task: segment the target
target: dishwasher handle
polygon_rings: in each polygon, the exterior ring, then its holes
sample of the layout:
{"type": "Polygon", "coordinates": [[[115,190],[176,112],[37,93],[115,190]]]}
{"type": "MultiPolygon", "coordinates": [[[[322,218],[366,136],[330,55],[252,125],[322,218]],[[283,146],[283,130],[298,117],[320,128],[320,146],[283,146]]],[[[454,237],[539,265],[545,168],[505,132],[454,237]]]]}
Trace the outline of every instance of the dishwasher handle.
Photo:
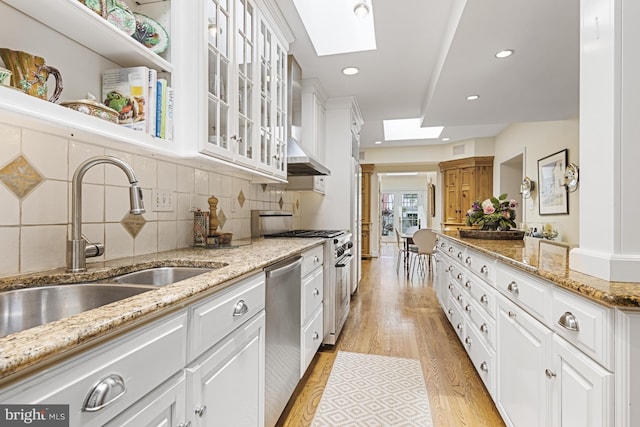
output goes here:
{"type": "Polygon", "coordinates": [[[270,266],[265,268],[266,278],[273,278],[281,276],[298,267],[301,265],[303,257],[301,255],[286,259],[270,266]]]}

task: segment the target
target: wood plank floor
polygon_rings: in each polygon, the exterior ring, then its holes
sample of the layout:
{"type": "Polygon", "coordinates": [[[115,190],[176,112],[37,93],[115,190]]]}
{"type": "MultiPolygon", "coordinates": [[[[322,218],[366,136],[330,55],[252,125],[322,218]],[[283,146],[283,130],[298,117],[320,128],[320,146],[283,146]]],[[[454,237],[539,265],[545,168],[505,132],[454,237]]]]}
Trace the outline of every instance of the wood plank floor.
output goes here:
{"type": "Polygon", "coordinates": [[[352,297],[350,313],[337,344],[333,346],[323,346],[315,357],[278,422],[278,426],[289,426],[302,427],[310,425],[321,397],[338,350],[419,359],[423,370],[435,427],[464,426],[504,426],[502,419],[437,301],[430,276],[422,277],[416,275],[410,280],[395,272],[396,252],[395,245],[386,244],[381,248],[381,257],[363,261],[363,273],[358,292],[352,297]]]}

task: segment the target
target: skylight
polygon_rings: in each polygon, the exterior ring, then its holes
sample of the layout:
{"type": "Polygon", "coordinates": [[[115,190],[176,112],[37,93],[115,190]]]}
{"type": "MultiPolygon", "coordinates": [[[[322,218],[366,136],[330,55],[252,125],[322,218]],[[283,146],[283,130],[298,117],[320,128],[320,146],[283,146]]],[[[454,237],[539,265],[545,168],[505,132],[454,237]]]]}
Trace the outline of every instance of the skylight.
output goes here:
{"type": "Polygon", "coordinates": [[[306,0],[292,0],[309,36],[318,56],[372,50],[376,49],[375,33],[372,4],[368,4],[370,12],[365,18],[358,18],[354,12],[354,7],[359,1],[334,0],[310,1],[306,0]]]}
{"type": "Polygon", "coordinates": [[[431,127],[420,127],[421,118],[413,118],[410,119],[383,120],[385,140],[404,140],[427,139],[435,139],[439,137],[443,129],[443,126],[431,127]]]}

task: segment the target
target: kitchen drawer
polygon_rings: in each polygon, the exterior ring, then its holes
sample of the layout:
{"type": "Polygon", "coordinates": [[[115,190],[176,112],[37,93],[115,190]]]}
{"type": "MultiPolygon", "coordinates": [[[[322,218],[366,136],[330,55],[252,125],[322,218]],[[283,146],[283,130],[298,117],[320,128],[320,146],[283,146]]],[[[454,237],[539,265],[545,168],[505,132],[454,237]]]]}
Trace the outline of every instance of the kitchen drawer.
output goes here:
{"type": "Polygon", "coordinates": [[[503,265],[499,265],[496,274],[496,284],[499,291],[508,298],[524,309],[531,315],[539,320],[551,329],[551,288],[549,283],[543,281],[509,267],[503,265]]]}
{"type": "Polygon", "coordinates": [[[302,253],[303,258],[301,268],[303,277],[307,274],[323,264],[323,244],[313,248],[302,253]]]}
{"type": "Polygon", "coordinates": [[[464,307],[464,305],[466,300],[465,295],[463,291],[461,286],[454,282],[449,284],[451,285],[450,291],[450,295],[453,302],[461,311],[464,307]]]}
{"type": "Polygon", "coordinates": [[[451,324],[459,338],[462,341],[464,337],[465,329],[465,324],[464,317],[462,313],[462,309],[460,308],[458,303],[450,298],[450,307],[448,312],[451,324]]]}
{"type": "Polygon", "coordinates": [[[614,357],[614,313],[612,309],[606,307],[588,300],[582,297],[554,287],[553,291],[552,314],[554,331],[608,369],[613,371],[614,357]]]}
{"type": "Polygon", "coordinates": [[[473,250],[467,249],[464,262],[468,269],[472,271],[488,283],[495,285],[496,275],[496,260],[473,250]]]}
{"type": "Polygon", "coordinates": [[[472,329],[478,332],[478,334],[490,348],[495,348],[496,336],[495,320],[488,316],[485,311],[481,308],[473,301],[466,301],[464,309],[464,313],[468,321],[467,324],[467,330],[472,329]]]}
{"type": "Polygon", "coordinates": [[[265,274],[261,272],[230,287],[195,305],[191,309],[190,328],[189,361],[194,359],[242,324],[265,308],[265,274]]]}
{"type": "Polygon", "coordinates": [[[323,302],[323,269],[317,269],[317,270],[305,276],[302,282],[302,300],[301,323],[306,324],[309,319],[323,302]]]}
{"type": "Polygon", "coordinates": [[[69,426],[101,426],[105,424],[181,370],[186,362],[185,344],[187,339],[187,312],[182,311],[167,318],[142,327],[138,330],[115,338],[109,342],[43,371],[39,371],[30,378],[7,389],[0,394],[0,401],[4,404],[69,404],[69,426]],[[93,390],[97,393],[98,387],[107,392],[103,402],[98,398],[96,404],[105,405],[101,410],[89,411],[84,409],[89,395],[93,390]]]}
{"type": "Polygon", "coordinates": [[[495,290],[492,288],[482,280],[474,276],[468,276],[463,285],[470,299],[476,302],[490,317],[495,318],[496,308],[496,303],[495,290]]]}
{"type": "Polygon", "coordinates": [[[462,263],[464,259],[464,250],[463,246],[453,242],[452,240],[444,239],[440,242],[438,247],[440,251],[448,255],[452,259],[456,260],[458,262],[462,263]]]}
{"type": "Polygon", "coordinates": [[[323,332],[323,310],[321,306],[306,326],[302,328],[302,335],[301,368],[300,377],[302,377],[322,342],[323,332]]]}
{"type": "Polygon", "coordinates": [[[461,285],[463,284],[465,274],[464,273],[464,269],[459,265],[455,263],[451,263],[449,271],[449,275],[453,281],[454,281],[461,285]]]}
{"type": "Polygon", "coordinates": [[[491,396],[495,397],[496,369],[496,359],[495,352],[484,344],[479,332],[472,328],[467,328],[465,337],[463,344],[473,364],[491,396]]]}

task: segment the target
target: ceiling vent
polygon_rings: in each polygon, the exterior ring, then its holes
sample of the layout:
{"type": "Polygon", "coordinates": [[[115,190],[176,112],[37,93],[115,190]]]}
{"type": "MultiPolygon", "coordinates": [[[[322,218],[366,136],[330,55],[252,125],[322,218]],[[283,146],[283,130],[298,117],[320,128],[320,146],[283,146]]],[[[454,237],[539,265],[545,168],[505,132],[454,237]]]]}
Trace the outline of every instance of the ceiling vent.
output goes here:
{"type": "Polygon", "coordinates": [[[464,144],[460,144],[452,147],[452,154],[455,155],[461,155],[465,154],[465,146],[464,144]]]}

